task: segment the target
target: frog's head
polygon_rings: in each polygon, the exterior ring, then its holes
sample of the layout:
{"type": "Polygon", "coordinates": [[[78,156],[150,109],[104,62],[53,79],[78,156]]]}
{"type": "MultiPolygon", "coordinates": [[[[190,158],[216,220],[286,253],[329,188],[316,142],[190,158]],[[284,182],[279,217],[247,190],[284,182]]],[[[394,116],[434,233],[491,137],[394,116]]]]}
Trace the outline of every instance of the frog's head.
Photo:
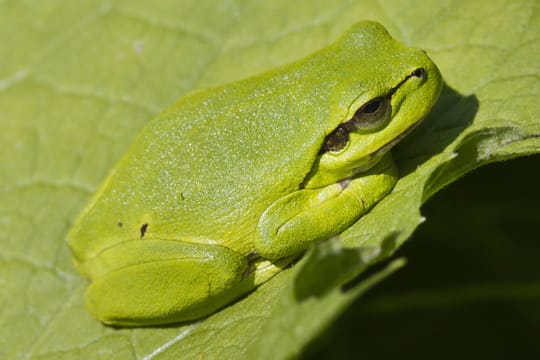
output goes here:
{"type": "Polygon", "coordinates": [[[392,39],[383,27],[376,23],[364,22],[356,25],[335,45],[333,56],[334,76],[337,80],[332,96],[330,113],[335,114],[335,118],[331,119],[319,154],[311,172],[304,182],[304,188],[317,188],[349,178],[366,171],[372,167],[398,142],[411,132],[427,114],[437,100],[440,93],[442,83],[441,76],[436,66],[422,50],[406,47],[392,39]],[[338,58],[349,59],[340,63],[338,58]]]}

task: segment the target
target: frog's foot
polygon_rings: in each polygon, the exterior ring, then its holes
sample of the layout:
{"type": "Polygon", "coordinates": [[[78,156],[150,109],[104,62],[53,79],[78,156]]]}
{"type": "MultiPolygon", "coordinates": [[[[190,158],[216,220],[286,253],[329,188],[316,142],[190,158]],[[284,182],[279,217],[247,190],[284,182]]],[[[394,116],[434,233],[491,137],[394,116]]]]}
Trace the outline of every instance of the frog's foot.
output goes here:
{"type": "Polygon", "coordinates": [[[253,274],[247,271],[248,262],[243,255],[222,246],[159,239],[131,240],[107,249],[88,264],[88,268],[94,269],[90,275],[94,279],[86,292],[87,307],[94,316],[106,324],[129,326],[141,326],[193,320],[210,314],[253,288],[253,274]]]}
{"type": "Polygon", "coordinates": [[[368,172],[352,179],[346,179],[318,189],[301,189],[279,199],[266,209],[259,220],[255,242],[255,249],[262,256],[269,259],[279,259],[296,254],[304,250],[312,243],[323,240],[340,233],[349,227],[373,206],[391,191],[397,179],[397,171],[389,155],[368,172]]]}

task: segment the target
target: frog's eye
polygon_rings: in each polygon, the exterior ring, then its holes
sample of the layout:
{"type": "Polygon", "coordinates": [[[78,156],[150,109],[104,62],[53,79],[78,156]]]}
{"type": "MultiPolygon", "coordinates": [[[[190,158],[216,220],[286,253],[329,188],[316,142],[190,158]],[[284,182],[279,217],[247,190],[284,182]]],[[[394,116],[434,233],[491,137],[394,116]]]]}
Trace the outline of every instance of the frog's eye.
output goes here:
{"type": "Polygon", "coordinates": [[[369,131],[378,130],[387,123],[390,118],[392,109],[389,96],[384,97],[378,97],[371,100],[358,109],[350,120],[342,124],[326,137],[321,153],[328,152],[334,152],[342,150],[346,145],[349,140],[349,132],[358,130],[365,131],[369,131]]]}
{"type": "Polygon", "coordinates": [[[369,131],[381,128],[390,119],[392,107],[391,108],[390,97],[386,96],[387,97],[379,97],[371,100],[357,110],[351,120],[347,122],[347,127],[354,131],[355,130],[365,130],[369,131]]]}

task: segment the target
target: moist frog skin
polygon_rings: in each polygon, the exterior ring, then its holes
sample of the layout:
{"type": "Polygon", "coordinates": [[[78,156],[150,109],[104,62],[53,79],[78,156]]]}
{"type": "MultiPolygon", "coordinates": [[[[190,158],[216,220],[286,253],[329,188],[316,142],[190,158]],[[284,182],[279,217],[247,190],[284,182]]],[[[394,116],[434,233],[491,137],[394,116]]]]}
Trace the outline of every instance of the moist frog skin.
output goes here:
{"type": "Polygon", "coordinates": [[[338,234],[349,227],[392,190],[398,175],[389,151],[427,115],[439,96],[442,80],[437,68],[424,51],[404,46],[393,39],[381,25],[373,22],[360,22],[352,27],[332,44],[298,61],[240,81],[186,95],[153,119],[145,126],[99,188],[71,229],[68,240],[77,270],[91,281],[85,295],[86,306],[95,317],[104,323],[120,326],[144,326],[194,320],[211,314],[269,279],[314,243],[338,234]]]}

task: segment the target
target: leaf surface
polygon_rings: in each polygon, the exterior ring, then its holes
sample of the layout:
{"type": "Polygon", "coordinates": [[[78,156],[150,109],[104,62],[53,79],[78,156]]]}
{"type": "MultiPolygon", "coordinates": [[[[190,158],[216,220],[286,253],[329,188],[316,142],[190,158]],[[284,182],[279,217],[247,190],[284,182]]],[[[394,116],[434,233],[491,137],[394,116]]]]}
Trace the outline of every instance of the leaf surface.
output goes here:
{"type": "Polygon", "coordinates": [[[540,56],[540,21],[537,1],[406,1],[395,3],[384,1],[165,1],[49,1],[36,3],[0,1],[0,144],[4,145],[0,155],[0,287],[0,358],[96,358],[117,359],[236,358],[293,358],[358,297],[405,263],[401,258],[374,269],[372,265],[390,257],[423,220],[419,208],[429,197],[467,172],[487,163],[540,152],[539,90],[540,56]],[[106,328],[90,317],[81,303],[86,282],[73,269],[64,237],[82,207],[146,121],[186,92],[235,80],[292,61],[330,43],[354,22],[363,19],[377,20],[387,27],[392,35],[407,44],[425,49],[440,67],[446,86],[433,112],[417,130],[393,151],[403,176],[393,192],[343,235],[311,250],[299,263],[283,272],[239,302],[199,322],[164,328],[122,329],[106,328]]]}

